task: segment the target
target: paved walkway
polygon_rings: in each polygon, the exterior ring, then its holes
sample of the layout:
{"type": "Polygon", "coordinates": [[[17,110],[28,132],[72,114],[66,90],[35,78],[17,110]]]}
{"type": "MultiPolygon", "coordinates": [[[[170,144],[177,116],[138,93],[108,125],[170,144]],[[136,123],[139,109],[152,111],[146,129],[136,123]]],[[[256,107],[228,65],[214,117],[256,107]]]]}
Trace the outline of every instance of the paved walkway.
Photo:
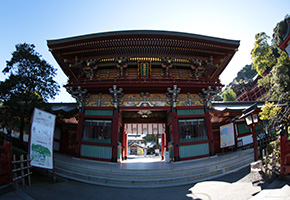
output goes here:
{"type": "MultiPolygon", "coordinates": [[[[251,198],[262,190],[270,186],[272,190],[283,188],[285,186],[289,187],[287,183],[282,181],[276,180],[278,184],[272,186],[263,180],[261,176],[258,172],[250,173],[250,166],[234,173],[209,181],[205,181],[193,184],[175,187],[147,189],[134,189],[120,188],[97,186],[63,179],[58,177],[57,182],[53,183],[51,177],[44,176],[41,170],[34,171],[31,187],[20,188],[5,194],[0,197],[1,200],[32,200],[43,200],[60,199],[64,200],[85,199],[97,199],[101,200],[114,199],[139,199],[137,200],[157,199],[161,200],[163,199],[170,200],[176,199],[181,200],[185,199],[216,200],[245,200],[251,198]]],[[[159,158],[149,157],[142,160],[142,166],[152,163],[164,163],[157,160],[159,158]]],[[[138,164],[142,158],[136,157],[122,163],[128,166],[132,163],[138,164]]],[[[277,199],[283,199],[288,200],[287,197],[281,197],[280,191],[274,194],[273,192],[271,197],[280,197],[277,199]]],[[[255,200],[260,199],[264,199],[256,196],[255,200]]]]}

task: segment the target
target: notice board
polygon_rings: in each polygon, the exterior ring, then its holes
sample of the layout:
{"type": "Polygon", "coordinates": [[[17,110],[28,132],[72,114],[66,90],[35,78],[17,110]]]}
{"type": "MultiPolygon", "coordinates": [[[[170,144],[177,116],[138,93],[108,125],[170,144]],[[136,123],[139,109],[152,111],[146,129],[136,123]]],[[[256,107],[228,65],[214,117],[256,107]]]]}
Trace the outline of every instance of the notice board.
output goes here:
{"type": "Polygon", "coordinates": [[[54,115],[39,109],[35,108],[33,116],[32,121],[30,136],[30,152],[31,164],[32,166],[44,168],[49,169],[53,169],[53,142],[55,123],[56,116],[54,115]]]}
{"type": "Polygon", "coordinates": [[[235,138],[234,129],[234,125],[233,123],[229,123],[231,124],[224,125],[220,127],[220,147],[223,148],[235,145],[235,138]]]}

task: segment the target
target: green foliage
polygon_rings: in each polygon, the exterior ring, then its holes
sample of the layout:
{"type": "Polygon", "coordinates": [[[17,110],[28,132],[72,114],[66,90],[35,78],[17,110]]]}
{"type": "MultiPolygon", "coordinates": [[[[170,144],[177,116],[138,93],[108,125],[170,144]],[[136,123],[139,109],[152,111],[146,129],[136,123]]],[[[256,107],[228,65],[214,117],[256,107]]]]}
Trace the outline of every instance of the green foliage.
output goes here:
{"type": "Polygon", "coordinates": [[[56,74],[56,69],[54,68],[42,58],[34,49],[36,47],[32,44],[27,44],[25,43],[16,45],[16,51],[12,52],[12,57],[10,61],[6,61],[7,65],[2,71],[4,74],[8,73],[10,74],[9,78],[5,80],[6,85],[5,89],[10,91],[4,95],[4,100],[8,99],[13,94],[18,94],[29,93],[35,97],[35,98],[39,98],[41,95],[42,100],[46,102],[49,98],[53,98],[59,90],[59,86],[53,79],[56,74]]]}
{"type": "Polygon", "coordinates": [[[250,65],[246,65],[237,73],[237,77],[233,80],[236,81],[238,83],[240,83],[244,81],[244,80],[248,80],[253,78],[257,73],[255,69],[253,68],[252,64],[250,65]]]}
{"type": "Polygon", "coordinates": [[[232,89],[228,88],[224,91],[223,96],[224,101],[235,101],[236,99],[236,95],[234,91],[232,89]]]}
{"type": "MultiPolygon", "coordinates": [[[[275,150],[279,152],[280,150],[280,140],[278,139],[276,140],[271,142],[267,145],[266,149],[268,153],[268,154],[272,154],[274,151],[275,150]]],[[[276,155],[276,157],[278,156],[280,155],[276,155]]]]}
{"type": "Polygon", "coordinates": [[[44,108],[49,98],[53,99],[60,89],[58,83],[53,80],[56,74],[56,70],[49,64],[34,50],[35,46],[32,44],[27,44],[25,43],[16,45],[16,50],[12,54],[12,58],[8,61],[6,61],[6,66],[2,72],[9,75],[8,79],[0,82],[0,99],[3,103],[5,113],[1,117],[2,123],[6,124],[13,121],[20,121],[20,139],[23,140],[24,119],[31,119],[32,112],[34,107],[39,107],[44,108]]]}
{"type": "Polygon", "coordinates": [[[154,134],[148,134],[142,138],[147,142],[154,142],[155,141],[155,137],[154,134]]]}
{"type": "Polygon", "coordinates": [[[253,65],[260,76],[263,76],[263,74],[268,68],[272,68],[275,65],[276,61],[275,55],[274,53],[274,49],[268,44],[268,40],[271,38],[265,34],[267,33],[262,32],[255,35],[255,41],[256,39],[254,47],[251,52],[253,63],[253,65]]]}
{"type": "Polygon", "coordinates": [[[253,61],[253,64],[257,71],[263,78],[258,81],[258,84],[269,89],[268,94],[268,99],[275,100],[281,100],[285,102],[289,100],[290,80],[290,63],[289,56],[283,51],[278,47],[282,42],[287,30],[287,26],[286,20],[290,20],[290,16],[288,14],[284,20],[278,23],[277,24],[274,30],[273,39],[273,43],[271,46],[268,42],[270,38],[264,32],[256,34],[255,40],[255,45],[251,53],[253,61]],[[270,73],[265,76],[262,76],[267,69],[270,73]]]}
{"type": "Polygon", "coordinates": [[[262,108],[261,107],[261,112],[259,113],[261,121],[262,120],[269,120],[273,117],[276,116],[281,109],[281,107],[277,106],[273,106],[274,102],[270,103],[271,102],[265,102],[265,106],[264,104],[262,108]]]}
{"type": "Polygon", "coordinates": [[[258,81],[258,84],[269,89],[269,94],[271,95],[269,99],[274,100],[279,100],[282,94],[283,96],[283,101],[288,100],[289,96],[288,92],[290,89],[290,60],[287,54],[281,50],[279,50],[279,56],[276,60],[276,62],[272,69],[271,73],[268,74],[258,81]]]}
{"type": "MultiPolygon", "coordinates": [[[[28,148],[27,144],[25,144],[16,139],[12,137],[12,154],[16,154],[14,155],[19,156],[22,154],[27,154],[28,148]]],[[[0,132],[0,145],[2,145],[6,137],[6,134],[2,132],[0,132]]]]}
{"type": "Polygon", "coordinates": [[[274,27],[273,40],[273,45],[275,48],[279,47],[282,43],[283,42],[283,38],[284,38],[288,31],[288,25],[287,20],[290,20],[290,16],[288,15],[286,15],[284,20],[283,20],[278,23],[277,24],[275,28],[274,27]]]}

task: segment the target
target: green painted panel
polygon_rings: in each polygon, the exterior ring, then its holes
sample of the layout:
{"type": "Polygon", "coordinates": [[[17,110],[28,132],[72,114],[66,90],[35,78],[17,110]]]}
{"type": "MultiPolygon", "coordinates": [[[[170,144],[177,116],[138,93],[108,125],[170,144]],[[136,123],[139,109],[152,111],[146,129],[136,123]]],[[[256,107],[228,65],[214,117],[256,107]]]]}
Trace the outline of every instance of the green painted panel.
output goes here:
{"type": "Polygon", "coordinates": [[[172,116],[170,115],[169,114],[167,121],[168,123],[170,121],[172,116]]]}
{"type": "Polygon", "coordinates": [[[85,115],[101,116],[112,116],[113,114],[113,110],[85,110],[85,115]]]}
{"type": "Polygon", "coordinates": [[[174,158],[174,148],[172,147],[170,148],[169,149],[169,156],[170,158],[174,158]]]}
{"type": "Polygon", "coordinates": [[[237,125],[238,129],[238,134],[242,134],[250,132],[250,129],[247,129],[246,124],[244,123],[240,124],[237,125]]]}
{"type": "Polygon", "coordinates": [[[184,110],[180,109],[182,110],[177,110],[177,115],[203,115],[204,113],[204,109],[188,109],[184,110]]]}
{"type": "Polygon", "coordinates": [[[202,143],[204,144],[188,145],[184,146],[180,146],[180,158],[182,158],[198,156],[209,154],[209,144],[207,143],[202,143]]]}
{"type": "Polygon", "coordinates": [[[180,142],[182,143],[189,142],[196,142],[197,141],[208,140],[208,136],[199,136],[201,137],[196,137],[188,139],[184,138],[180,138],[180,142]]]}
{"type": "Polygon", "coordinates": [[[82,138],[82,141],[87,142],[93,142],[107,144],[111,144],[111,139],[105,139],[91,138],[82,138]]]}
{"type": "Polygon", "coordinates": [[[261,121],[259,125],[255,127],[257,131],[258,130],[263,128],[263,125],[261,121]]]}
{"type": "Polygon", "coordinates": [[[81,156],[84,156],[96,158],[111,159],[112,155],[112,151],[111,147],[100,146],[88,145],[83,145],[85,144],[81,145],[81,156]]]}
{"type": "Polygon", "coordinates": [[[118,148],[118,159],[121,159],[122,157],[122,149],[120,148],[118,148]]]}

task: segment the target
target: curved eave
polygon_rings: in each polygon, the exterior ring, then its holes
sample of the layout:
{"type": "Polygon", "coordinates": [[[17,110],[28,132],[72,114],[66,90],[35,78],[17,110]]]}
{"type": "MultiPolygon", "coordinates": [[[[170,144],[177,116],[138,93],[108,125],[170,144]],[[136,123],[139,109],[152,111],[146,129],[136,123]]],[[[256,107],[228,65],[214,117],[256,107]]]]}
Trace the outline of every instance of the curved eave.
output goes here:
{"type": "Polygon", "coordinates": [[[147,30],[133,30],[131,31],[119,31],[105,32],[85,35],[65,38],[61,39],[52,40],[48,40],[47,43],[49,47],[73,43],[83,42],[93,40],[100,40],[114,38],[126,38],[143,37],[147,37],[149,38],[152,37],[169,38],[189,40],[209,41],[209,42],[225,44],[230,45],[239,46],[240,42],[239,40],[232,40],[214,37],[202,35],[188,33],[169,31],[147,30]]]}
{"type": "Polygon", "coordinates": [[[214,72],[210,74],[210,78],[217,79],[223,71],[235,53],[238,49],[240,41],[236,40],[231,40],[194,34],[168,31],[138,30],[134,31],[121,31],[100,33],[54,40],[48,40],[47,43],[50,50],[66,75],[72,78],[77,79],[76,75],[63,60],[74,60],[76,56],[84,60],[108,58],[112,58],[121,56],[124,57],[138,56],[165,57],[172,57],[189,59],[190,58],[198,58],[207,59],[212,56],[220,61],[219,65],[214,72]]]}

